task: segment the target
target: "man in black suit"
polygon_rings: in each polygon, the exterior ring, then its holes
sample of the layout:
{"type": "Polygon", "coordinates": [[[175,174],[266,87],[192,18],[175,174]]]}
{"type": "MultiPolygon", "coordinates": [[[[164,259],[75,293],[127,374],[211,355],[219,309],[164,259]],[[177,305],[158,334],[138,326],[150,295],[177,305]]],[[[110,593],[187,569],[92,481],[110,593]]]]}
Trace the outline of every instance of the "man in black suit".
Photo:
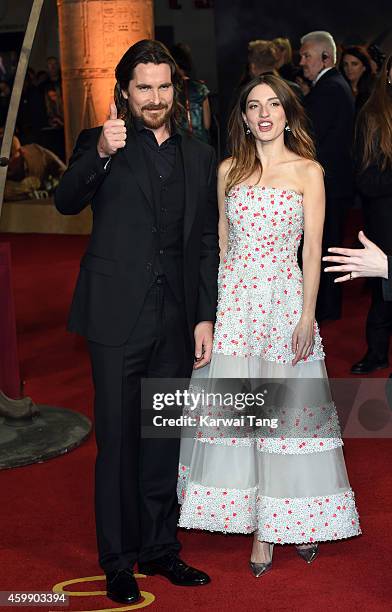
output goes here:
{"type": "Polygon", "coordinates": [[[187,587],[209,583],[207,574],[187,565],[179,557],[180,544],[176,536],[177,516],[176,486],[178,469],[179,439],[148,439],[140,437],[140,378],[184,378],[190,376],[193,367],[202,367],[210,360],[217,294],[218,247],[215,155],[212,148],[176,130],[174,118],[177,110],[176,65],[166,48],[158,41],[144,40],[133,45],[125,54],[116,68],[115,104],[111,104],[110,117],[102,127],[82,131],[55,197],[56,208],[64,214],[78,214],[90,201],[93,212],[93,228],[87,251],[83,257],[69,319],[69,329],[88,338],[95,389],[95,425],[98,452],[96,466],[96,520],[99,561],[106,574],[108,596],[118,602],[133,603],[141,598],[132,567],[138,562],[141,573],[164,575],[174,584],[187,587]]]}
{"type": "MultiPolygon", "coordinates": [[[[311,90],[304,100],[304,105],[314,134],[318,160],[325,170],[326,207],[323,240],[323,252],[327,253],[327,248],[342,242],[345,214],[352,201],[353,193],[353,167],[351,155],[355,111],[353,95],[348,84],[336,68],[336,46],[333,38],[328,32],[316,31],[302,37],[300,53],[304,76],[314,83],[311,90]]],[[[341,315],[341,286],[333,282],[333,276],[321,275],[316,315],[319,322],[326,319],[339,319],[341,315]]]]}

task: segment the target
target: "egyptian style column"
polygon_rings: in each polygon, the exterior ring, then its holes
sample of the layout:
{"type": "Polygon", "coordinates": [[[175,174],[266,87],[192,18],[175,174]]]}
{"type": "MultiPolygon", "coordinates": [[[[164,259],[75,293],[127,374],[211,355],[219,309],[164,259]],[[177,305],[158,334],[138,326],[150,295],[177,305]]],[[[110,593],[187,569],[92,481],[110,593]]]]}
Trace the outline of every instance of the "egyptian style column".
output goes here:
{"type": "Polygon", "coordinates": [[[57,0],[59,20],[59,30],[66,141],[67,157],[71,152],[77,136],[82,129],[100,125],[106,120],[110,101],[113,97],[115,67],[121,57],[130,46],[139,40],[146,38],[153,38],[154,27],[153,22],[153,0],[57,0]]]}

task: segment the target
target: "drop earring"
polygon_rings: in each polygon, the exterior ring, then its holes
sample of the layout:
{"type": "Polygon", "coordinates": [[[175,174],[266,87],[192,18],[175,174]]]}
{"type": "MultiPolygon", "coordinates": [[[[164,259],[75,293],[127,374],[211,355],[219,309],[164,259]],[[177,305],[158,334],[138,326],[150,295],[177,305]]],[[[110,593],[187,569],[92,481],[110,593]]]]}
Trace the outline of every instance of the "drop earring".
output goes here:
{"type": "Polygon", "coordinates": [[[245,124],[244,126],[245,130],[245,134],[247,135],[251,134],[251,131],[248,124],[245,124]]]}
{"type": "Polygon", "coordinates": [[[291,132],[291,130],[288,124],[286,124],[285,128],[284,128],[286,132],[291,132]]]}

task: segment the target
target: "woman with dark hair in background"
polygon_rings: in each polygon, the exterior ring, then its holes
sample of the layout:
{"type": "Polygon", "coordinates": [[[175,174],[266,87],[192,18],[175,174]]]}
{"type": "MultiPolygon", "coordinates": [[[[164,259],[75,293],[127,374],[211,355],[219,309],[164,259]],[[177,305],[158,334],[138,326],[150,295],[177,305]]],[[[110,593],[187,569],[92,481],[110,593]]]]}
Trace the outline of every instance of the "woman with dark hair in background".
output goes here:
{"type": "Polygon", "coordinates": [[[208,96],[210,91],[203,81],[192,79],[193,65],[189,46],[179,43],[171,48],[171,53],[177,64],[182,80],[182,86],[180,96],[180,101],[183,107],[184,111],[179,121],[182,129],[192,134],[204,142],[209,142],[209,132],[211,125],[211,114],[208,96]]]}
{"type": "MultiPolygon", "coordinates": [[[[388,255],[392,255],[392,56],[390,56],[379,76],[372,94],[360,113],[357,120],[355,153],[356,163],[356,180],[357,188],[362,198],[367,236],[374,242],[388,255]]],[[[375,370],[387,367],[390,337],[392,330],[392,303],[383,301],[381,282],[379,279],[372,279],[372,299],[366,323],[366,336],[368,347],[366,355],[352,367],[351,372],[358,374],[367,374],[375,370]]]]}
{"type": "Polygon", "coordinates": [[[254,534],[250,565],[253,575],[258,578],[272,567],[273,544],[295,544],[299,555],[309,564],[317,556],[318,542],[350,537],[361,533],[353,492],[347,476],[337,415],[330,394],[321,339],[314,315],[319,282],[325,199],[322,167],[315,161],[314,145],[306,130],[304,110],[289,86],[279,76],[263,74],[242,88],[229,122],[229,133],[232,155],[221,164],[218,175],[219,233],[221,257],[218,279],[218,303],[211,363],[192,375],[191,387],[204,397],[204,385],[213,402],[197,406],[193,415],[204,417],[190,436],[184,430],[181,445],[178,494],[182,508],[179,526],[213,531],[254,534]],[[237,390],[253,390],[259,385],[265,396],[264,406],[254,394],[245,406],[236,403],[237,390]],[[297,251],[304,231],[303,276],[297,262],[297,251]],[[230,390],[228,403],[220,401],[222,391],[230,390]],[[254,423],[252,417],[278,417],[254,423]],[[244,424],[235,420],[243,414],[244,424]]]}
{"type": "Polygon", "coordinates": [[[360,110],[371,94],[374,84],[374,78],[372,70],[370,58],[364,49],[358,46],[352,46],[343,50],[340,62],[340,70],[345,78],[349,83],[355,98],[356,112],[360,110]]]}

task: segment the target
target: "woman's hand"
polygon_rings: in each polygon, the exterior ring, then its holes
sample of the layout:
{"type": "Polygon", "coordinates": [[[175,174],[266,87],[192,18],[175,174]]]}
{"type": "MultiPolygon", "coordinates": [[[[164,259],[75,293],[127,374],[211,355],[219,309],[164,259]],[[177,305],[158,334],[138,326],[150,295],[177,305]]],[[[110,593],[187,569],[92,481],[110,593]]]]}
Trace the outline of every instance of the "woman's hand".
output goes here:
{"type": "Polygon", "coordinates": [[[327,261],[340,264],[341,265],[324,268],[324,272],[344,272],[347,273],[335,279],[335,283],[342,282],[360,277],[377,277],[388,278],[388,259],[386,254],[374,243],[367,238],[362,230],[358,235],[359,240],[363,245],[364,249],[353,249],[332,247],[327,250],[335,255],[323,257],[323,261],[327,261]]]}
{"type": "Polygon", "coordinates": [[[296,326],[292,338],[292,352],[296,353],[292,363],[293,367],[301,360],[308,356],[312,350],[314,342],[314,324],[315,322],[314,317],[306,317],[302,316],[296,326]]]}

